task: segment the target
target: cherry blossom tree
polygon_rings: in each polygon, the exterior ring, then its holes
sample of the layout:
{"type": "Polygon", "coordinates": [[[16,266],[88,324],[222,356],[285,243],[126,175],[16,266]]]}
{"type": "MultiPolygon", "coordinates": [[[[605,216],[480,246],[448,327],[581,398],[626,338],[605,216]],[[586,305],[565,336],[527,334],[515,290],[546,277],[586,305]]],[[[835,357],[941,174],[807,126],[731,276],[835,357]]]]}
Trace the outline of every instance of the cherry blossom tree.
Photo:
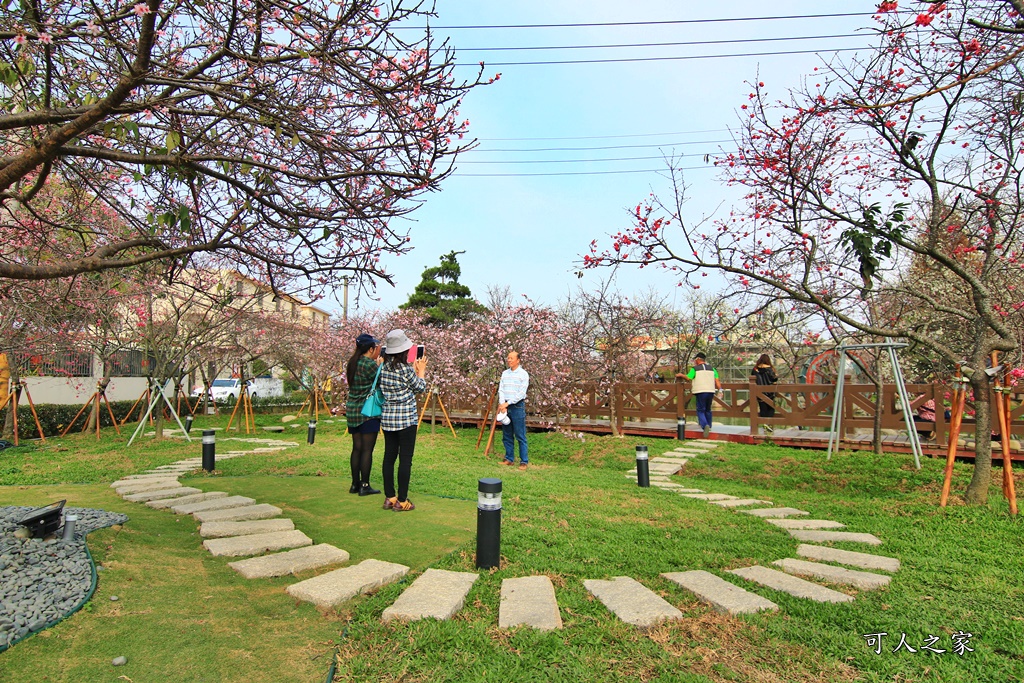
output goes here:
{"type": "Polygon", "coordinates": [[[407,30],[433,16],[431,3],[416,0],[379,3],[369,0],[242,0],[230,2],[144,0],[136,3],[59,1],[5,6],[0,14],[0,202],[12,219],[0,221],[0,278],[39,280],[160,261],[173,271],[187,265],[234,268],[277,289],[298,274],[309,290],[324,289],[348,272],[389,280],[379,263],[381,253],[404,253],[409,238],[389,221],[414,209],[421,194],[438,189],[459,153],[470,145],[462,139],[468,123],[457,115],[461,100],[481,80],[454,77],[454,51],[427,30],[407,30]],[[63,186],[64,211],[54,212],[52,185],[63,186]]]}
{"type": "Polygon", "coordinates": [[[1008,318],[1024,305],[1019,293],[1006,299],[1006,284],[1019,278],[1022,257],[1021,134],[1024,118],[1019,57],[1024,51],[1019,1],[945,2],[914,3],[922,10],[908,21],[893,1],[879,4],[877,48],[845,62],[837,58],[815,69],[787,99],[773,100],[762,82],[753,83],[735,135],[737,149],[716,161],[726,182],[745,191],[745,201],[727,216],[691,224],[684,220],[685,184],[677,169],[670,169],[672,188],[666,199],[653,198],[635,207],[633,227],[613,236],[610,247],[595,245],[583,260],[590,267],[627,263],[663,265],[694,287],[710,269],[730,276],[736,299],[752,308],[776,299],[818,309],[837,337],[856,331],[876,338],[901,338],[931,350],[951,365],[966,359],[976,403],[977,439],[974,475],[965,495],[969,504],[985,503],[991,478],[990,379],[983,370],[991,351],[1018,353],[1022,342],[1008,318]],[[959,295],[952,298],[915,275],[912,264],[937,272],[959,295]],[[935,337],[922,322],[937,316],[967,332],[959,337],[935,337]],[[912,302],[922,315],[900,316],[877,305],[883,296],[912,302]]]}

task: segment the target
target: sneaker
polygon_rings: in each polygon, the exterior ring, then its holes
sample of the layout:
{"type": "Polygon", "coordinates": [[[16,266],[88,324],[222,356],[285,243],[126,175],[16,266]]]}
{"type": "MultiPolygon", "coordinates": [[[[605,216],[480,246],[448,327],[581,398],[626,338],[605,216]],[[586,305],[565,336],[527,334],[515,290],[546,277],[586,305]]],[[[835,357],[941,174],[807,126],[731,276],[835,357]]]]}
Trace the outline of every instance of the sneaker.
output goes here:
{"type": "Polygon", "coordinates": [[[708,439],[711,433],[711,425],[703,427],[703,438],[708,439]]]}
{"type": "Polygon", "coordinates": [[[398,501],[397,497],[386,498],[386,499],[383,505],[383,510],[390,510],[394,508],[398,501]]]}
{"type": "Polygon", "coordinates": [[[524,471],[528,469],[528,463],[520,463],[518,469],[524,471]]]}
{"type": "Polygon", "coordinates": [[[393,511],[397,512],[410,511],[415,509],[415,505],[409,500],[403,501],[397,501],[397,499],[393,506],[393,511]]]}
{"type": "Polygon", "coordinates": [[[510,460],[504,458],[501,462],[502,465],[507,466],[513,466],[514,462],[510,460]]]}
{"type": "Polygon", "coordinates": [[[356,494],[360,492],[360,486],[358,483],[354,483],[350,486],[349,493],[352,494],[356,494]]]}
{"type": "Polygon", "coordinates": [[[359,492],[358,491],[359,496],[364,496],[377,494],[381,493],[380,490],[375,489],[371,487],[368,483],[361,485],[359,492]]]}

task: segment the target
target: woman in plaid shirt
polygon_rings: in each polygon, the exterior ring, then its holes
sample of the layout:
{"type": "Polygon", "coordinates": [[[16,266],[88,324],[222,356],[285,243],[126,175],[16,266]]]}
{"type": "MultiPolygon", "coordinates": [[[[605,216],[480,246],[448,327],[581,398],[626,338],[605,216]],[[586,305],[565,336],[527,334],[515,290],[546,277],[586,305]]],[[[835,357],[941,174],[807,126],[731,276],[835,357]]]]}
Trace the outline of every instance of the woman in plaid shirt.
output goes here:
{"type": "Polygon", "coordinates": [[[389,332],[385,340],[385,351],[380,380],[380,385],[385,398],[382,417],[385,444],[383,468],[383,478],[386,500],[383,507],[397,512],[414,510],[415,506],[407,499],[418,421],[417,405],[415,394],[426,390],[425,374],[426,358],[414,360],[411,368],[408,362],[408,352],[413,346],[403,330],[397,329],[389,332]],[[395,464],[397,458],[398,464],[398,490],[395,489],[395,464]]]}
{"type": "Polygon", "coordinates": [[[379,341],[371,335],[363,333],[356,340],[356,350],[346,365],[346,378],[348,382],[349,390],[346,406],[346,416],[349,432],[352,436],[353,442],[350,462],[352,482],[349,493],[357,493],[361,496],[376,494],[381,492],[371,487],[369,482],[373,452],[381,424],[380,418],[368,418],[360,412],[365,401],[369,394],[378,370],[380,351],[379,341]]]}

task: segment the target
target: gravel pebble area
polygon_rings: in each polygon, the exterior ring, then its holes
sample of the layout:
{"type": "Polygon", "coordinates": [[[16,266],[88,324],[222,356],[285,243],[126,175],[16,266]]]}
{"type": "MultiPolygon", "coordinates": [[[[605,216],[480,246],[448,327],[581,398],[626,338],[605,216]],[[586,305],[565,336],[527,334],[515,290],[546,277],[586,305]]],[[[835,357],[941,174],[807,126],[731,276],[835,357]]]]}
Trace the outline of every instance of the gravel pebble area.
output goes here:
{"type": "Polygon", "coordinates": [[[74,541],[31,539],[18,539],[14,534],[20,520],[35,508],[12,506],[0,508],[0,652],[31,632],[39,631],[46,625],[72,613],[88,594],[92,585],[91,562],[86,550],[85,536],[92,531],[126,522],[127,515],[86,508],[65,507],[63,512],[78,515],[74,541]]]}

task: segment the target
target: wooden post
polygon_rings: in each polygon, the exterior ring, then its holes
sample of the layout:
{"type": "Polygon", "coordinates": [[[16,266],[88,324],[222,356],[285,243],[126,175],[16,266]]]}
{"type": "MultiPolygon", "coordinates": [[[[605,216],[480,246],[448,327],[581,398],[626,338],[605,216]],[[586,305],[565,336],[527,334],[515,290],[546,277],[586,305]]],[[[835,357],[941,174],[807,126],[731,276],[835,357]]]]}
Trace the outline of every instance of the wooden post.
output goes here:
{"type": "Polygon", "coordinates": [[[944,480],[940,498],[940,507],[946,506],[950,492],[953,467],[957,450],[960,431],[966,396],[967,386],[965,378],[957,378],[954,382],[954,392],[950,426],[950,432],[946,466],[944,472],[944,480]]]}
{"type": "MultiPolygon", "coordinates": [[[[92,395],[72,420],[68,424],[59,436],[64,437],[72,427],[77,420],[82,414],[92,403],[98,393],[98,392],[92,395]]],[[[3,405],[0,405],[0,409],[2,409],[3,405]]]]}
{"type": "Polygon", "coordinates": [[[487,404],[480,421],[480,432],[476,446],[477,451],[478,450],[483,438],[486,428],[488,418],[490,414],[491,408],[497,395],[498,387],[496,384],[495,387],[487,404]]]}
{"type": "Polygon", "coordinates": [[[136,408],[142,400],[148,393],[149,389],[146,389],[136,402],[135,402],[121,422],[121,426],[125,425],[126,423],[134,412],[136,408]]]}
{"type": "MultiPolygon", "coordinates": [[[[46,441],[44,434],[29,391],[27,385],[23,379],[21,384],[25,392],[26,397],[38,431],[41,440],[44,444],[46,441]]],[[[97,399],[97,410],[99,407],[99,399],[97,399]]],[[[99,418],[97,414],[97,426],[99,423],[99,418]]]]}
{"type": "Polygon", "coordinates": [[[444,405],[439,393],[436,393],[436,399],[441,408],[442,412],[451,431],[453,436],[457,438],[457,434],[453,426],[452,422],[448,413],[444,405]]]}

